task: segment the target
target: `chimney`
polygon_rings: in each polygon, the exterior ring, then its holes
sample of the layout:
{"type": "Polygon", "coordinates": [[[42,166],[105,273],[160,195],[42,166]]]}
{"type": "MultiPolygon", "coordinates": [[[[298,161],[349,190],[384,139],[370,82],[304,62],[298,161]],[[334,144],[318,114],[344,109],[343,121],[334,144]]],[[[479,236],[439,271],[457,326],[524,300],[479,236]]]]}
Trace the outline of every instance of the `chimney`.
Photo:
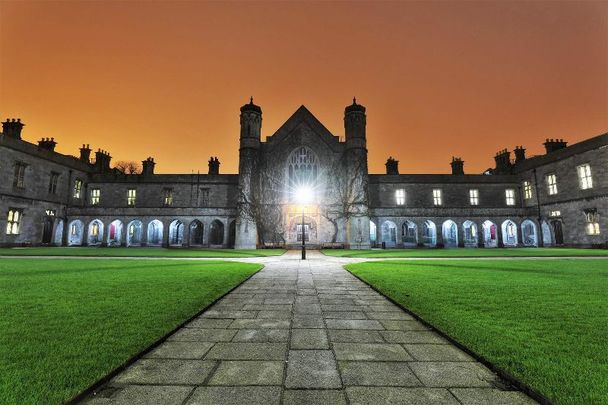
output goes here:
{"type": "Polygon", "coordinates": [[[54,149],[57,143],[54,140],[54,138],[41,138],[41,139],[38,143],[39,148],[51,151],[54,151],[54,149]]]}
{"type": "Polygon", "coordinates": [[[496,167],[496,174],[502,174],[509,173],[511,168],[510,153],[507,149],[503,149],[497,153],[495,157],[496,167]]]}
{"type": "Polygon", "coordinates": [[[146,160],[142,161],[142,175],[147,176],[152,175],[154,174],[154,170],[155,164],[154,160],[152,157],[148,157],[146,160]]]}
{"type": "Polygon", "coordinates": [[[89,146],[89,144],[83,144],[81,148],[80,149],[80,160],[86,163],[90,163],[90,160],[91,150],[89,146]]]}
{"type": "Polygon", "coordinates": [[[5,122],[2,122],[3,131],[3,135],[11,137],[15,139],[21,139],[21,132],[24,125],[20,120],[19,117],[16,121],[14,118],[10,120],[7,118],[5,122]]]}
{"type": "Polygon", "coordinates": [[[464,175],[464,162],[461,158],[457,157],[452,157],[451,165],[452,171],[452,175],[464,175]]]}
{"type": "Polygon", "coordinates": [[[99,150],[95,153],[96,157],[96,160],[95,164],[97,171],[101,173],[110,171],[110,167],[111,157],[108,152],[100,149],[97,149],[99,150]]]}
{"type": "Polygon", "coordinates": [[[219,159],[216,157],[211,157],[209,161],[208,160],[209,171],[208,169],[208,174],[213,175],[219,175],[219,171],[220,163],[219,159]]]}
{"type": "Polygon", "coordinates": [[[521,146],[516,146],[514,150],[515,156],[515,164],[525,160],[526,158],[525,153],[526,149],[521,146]]]}
{"type": "Polygon", "coordinates": [[[548,154],[560,149],[566,148],[567,146],[567,142],[562,139],[546,139],[546,142],[542,145],[544,145],[546,150],[546,154],[548,154]]]}
{"type": "Polygon", "coordinates": [[[391,157],[390,156],[385,164],[386,168],[386,174],[389,175],[397,175],[399,174],[398,165],[399,161],[398,161],[391,157]]]}

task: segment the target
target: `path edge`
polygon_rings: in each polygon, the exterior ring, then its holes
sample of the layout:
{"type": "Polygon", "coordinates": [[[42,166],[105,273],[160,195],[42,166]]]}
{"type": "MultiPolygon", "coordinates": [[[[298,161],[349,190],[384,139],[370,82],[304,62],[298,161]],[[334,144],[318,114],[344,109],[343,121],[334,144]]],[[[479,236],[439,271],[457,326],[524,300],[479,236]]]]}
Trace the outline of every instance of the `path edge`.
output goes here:
{"type": "Polygon", "coordinates": [[[477,361],[481,363],[508,383],[533,399],[543,405],[556,405],[551,400],[525,383],[521,381],[511,374],[470,349],[444,332],[422,318],[417,314],[407,308],[392,298],[386,295],[380,290],[346,268],[346,265],[343,265],[344,270],[362,282],[408,314],[452,344],[472,357],[477,361]]]}
{"type": "Polygon", "coordinates": [[[187,324],[197,318],[222,299],[231,293],[261,271],[266,265],[259,263],[250,263],[262,266],[252,274],[236,285],[228,291],[220,296],[196,313],[179,324],[167,333],[159,338],[141,351],[127,359],[127,360],[93,383],[69,400],[64,404],[73,405],[79,403],[88,397],[94,395],[96,390],[103,386],[116,376],[147,354],[162,344],[172,335],[187,324]]]}

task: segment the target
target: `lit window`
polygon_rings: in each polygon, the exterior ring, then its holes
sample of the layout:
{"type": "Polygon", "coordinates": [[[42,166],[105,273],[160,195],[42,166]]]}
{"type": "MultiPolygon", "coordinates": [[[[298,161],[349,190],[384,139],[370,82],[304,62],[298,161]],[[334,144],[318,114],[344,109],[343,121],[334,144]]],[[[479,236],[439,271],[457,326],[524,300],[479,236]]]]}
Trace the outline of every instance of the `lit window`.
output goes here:
{"type": "Polygon", "coordinates": [[[397,189],[396,192],[396,204],[399,205],[404,205],[405,203],[405,190],[403,189],[397,189]]]}
{"type": "Polygon", "coordinates": [[[171,188],[165,188],[163,191],[163,205],[165,206],[169,206],[173,205],[173,189],[171,188]]]}
{"type": "Polygon", "coordinates": [[[76,223],[72,223],[70,232],[72,236],[73,235],[76,235],[78,231],[78,227],[77,227],[76,223]]]}
{"type": "Polygon", "coordinates": [[[442,190],[440,189],[433,189],[433,202],[435,206],[439,206],[442,205],[442,190]]]}
{"type": "Polygon", "coordinates": [[[556,195],[558,191],[557,188],[556,174],[551,174],[546,176],[546,181],[548,189],[548,194],[551,195],[556,195]]]}
{"type": "Polygon", "coordinates": [[[98,205],[100,201],[100,189],[95,188],[97,189],[91,189],[90,200],[90,204],[93,205],[98,205]]]}
{"type": "Polygon", "coordinates": [[[91,229],[91,235],[94,236],[98,236],[99,234],[99,225],[96,221],[92,226],[91,229]]]}
{"type": "Polygon", "coordinates": [[[524,199],[526,199],[527,200],[532,198],[532,187],[530,182],[528,181],[524,181],[523,184],[524,199]]]}
{"type": "Polygon", "coordinates": [[[471,189],[470,191],[469,189],[470,205],[478,205],[479,203],[479,193],[477,189],[471,189]]]}
{"type": "Polygon", "coordinates": [[[579,180],[579,184],[580,188],[584,190],[592,188],[593,186],[591,171],[589,164],[585,164],[577,167],[577,169],[579,180]]]}
{"type": "Polygon", "coordinates": [[[78,199],[80,199],[82,194],[82,182],[80,179],[76,179],[74,183],[73,196],[73,198],[78,199]]]}
{"type": "Polygon", "coordinates": [[[18,235],[20,230],[20,226],[22,217],[22,210],[10,208],[8,212],[7,219],[6,235],[18,235]]]}
{"type": "Polygon", "coordinates": [[[59,174],[55,172],[51,172],[49,183],[49,194],[56,194],[59,174]]]}
{"type": "Polygon", "coordinates": [[[557,210],[553,210],[555,211],[551,211],[550,214],[551,217],[557,217],[561,216],[561,211],[557,210]]]}
{"type": "Polygon", "coordinates": [[[600,235],[599,218],[599,214],[596,209],[588,209],[584,211],[586,222],[586,233],[589,235],[600,235]]]}
{"type": "Polygon", "coordinates": [[[27,165],[19,162],[15,164],[14,178],[13,183],[13,187],[18,188],[23,188],[25,187],[24,180],[25,176],[25,172],[27,165]]]}
{"type": "Polygon", "coordinates": [[[56,216],[56,210],[48,209],[46,210],[45,211],[46,215],[48,216],[52,216],[52,217],[56,216]]]}
{"type": "Polygon", "coordinates": [[[506,189],[505,191],[506,205],[511,206],[515,205],[515,191],[512,189],[506,189]]]}
{"type": "Polygon", "coordinates": [[[128,190],[127,199],[127,205],[130,206],[134,206],[136,202],[136,189],[130,189],[128,190]]]}

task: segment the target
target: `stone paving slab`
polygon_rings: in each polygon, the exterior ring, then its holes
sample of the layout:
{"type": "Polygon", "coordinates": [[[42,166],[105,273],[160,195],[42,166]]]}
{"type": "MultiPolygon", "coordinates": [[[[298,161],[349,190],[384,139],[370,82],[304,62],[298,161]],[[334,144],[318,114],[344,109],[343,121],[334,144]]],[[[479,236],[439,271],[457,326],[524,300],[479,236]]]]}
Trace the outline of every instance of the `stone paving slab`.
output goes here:
{"type": "Polygon", "coordinates": [[[263,404],[338,404],[527,404],[535,402],[522,393],[497,389],[506,386],[495,374],[343,269],[340,260],[309,251],[307,261],[299,261],[299,254],[288,253],[283,256],[254,259],[265,264],[264,268],[201,315],[176,332],[155,349],[122,372],[84,401],[96,404],[263,404]]]}

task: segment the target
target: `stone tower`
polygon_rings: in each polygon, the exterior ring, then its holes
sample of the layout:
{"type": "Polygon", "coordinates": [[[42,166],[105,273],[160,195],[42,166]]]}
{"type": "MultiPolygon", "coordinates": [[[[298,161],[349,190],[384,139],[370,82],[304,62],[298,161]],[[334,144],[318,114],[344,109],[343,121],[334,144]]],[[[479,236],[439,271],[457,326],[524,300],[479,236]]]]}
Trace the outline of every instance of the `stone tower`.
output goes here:
{"type": "Polygon", "coordinates": [[[344,119],[346,144],[346,176],[351,176],[348,183],[353,185],[350,201],[351,210],[346,227],[346,239],[351,248],[370,249],[370,227],[368,196],[368,174],[366,140],[366,120],[365,107],[357,103],[353,97],[353,104],[346,107],[344,119]]]}
{"type": "Polygon", "coordinates": [[[249,103],[240,108],[240,138],[239,161],[239,192],[237,209],[238,213],[236,225],[235,248],[240,249],[255,249],[257,244],[257,231],[255,213],[255,195],[252,188],[253,177],[256,171],[259,155],[261,136],[261,132],[262,112],[261,108],[253,103],[253,98],[251,98],[249,103]]]}

